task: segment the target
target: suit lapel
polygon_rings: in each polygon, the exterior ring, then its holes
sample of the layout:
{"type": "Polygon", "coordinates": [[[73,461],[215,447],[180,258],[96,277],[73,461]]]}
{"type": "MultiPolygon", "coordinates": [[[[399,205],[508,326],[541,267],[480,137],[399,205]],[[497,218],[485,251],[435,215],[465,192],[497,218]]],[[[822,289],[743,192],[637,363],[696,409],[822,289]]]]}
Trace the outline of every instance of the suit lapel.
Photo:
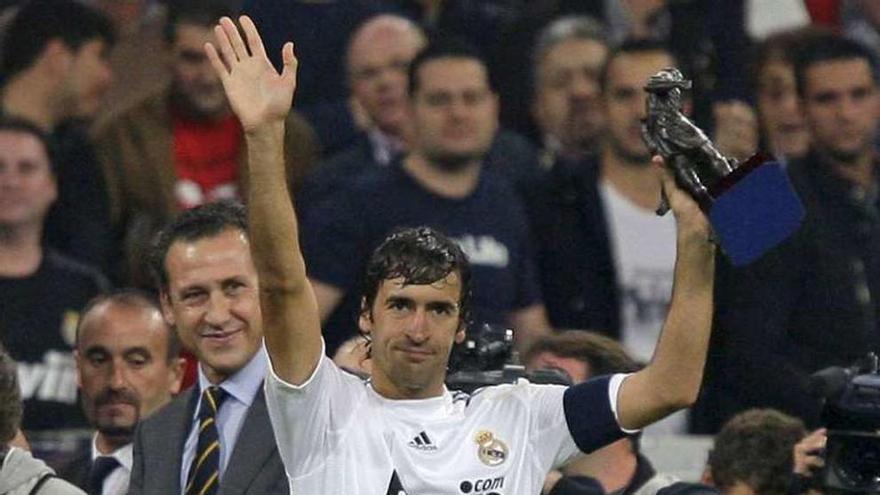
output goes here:
{"type": "Polygon", "coordinates": [[[58,475],[62,478],[82,489],[87,490],[88,477],[92,462],[91,457],[91,446],[88,450],[84,450],[81,454],[76,457],[69,463],[58,470],[58,475]]]}
{"type": "Polygon", "coordinates": [[[244,494],[256,476],[263,470],[264,466],[271,456],[276,455],[275,439],[269,418],[262,385],[249,408],[231,456],[228,462],[226,472],[222,480],[218,495],[244,494]]]}
{"type": "MultiPolygon", "coordinates": [[[[183,453],[185,444],[189,431],[198,395],[194,386],[190,388],[169,404],[167,411],[162,411],[163,417],[153,425],[153,429],[149,432],[153,446],[149,449],[150,453],[160,454],[152,461],[156,462],[145,473],[147,479],[155,477],[157,486],[155,490],[146,490],[151,493],[180,493],[180,479],[183,453]]],[[[152,483],[146,482],[145,486],[149,487],[152,483]]]]}

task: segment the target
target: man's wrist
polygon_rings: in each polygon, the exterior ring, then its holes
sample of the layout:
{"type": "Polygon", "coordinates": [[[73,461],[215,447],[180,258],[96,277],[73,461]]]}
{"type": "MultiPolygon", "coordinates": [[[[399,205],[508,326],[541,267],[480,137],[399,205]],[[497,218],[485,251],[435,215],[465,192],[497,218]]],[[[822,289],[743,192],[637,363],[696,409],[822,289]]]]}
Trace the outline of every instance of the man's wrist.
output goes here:
{"type": "Polygon", "coordinates": [[[250,141],[261,141],[276,140],[283,137],[284,134],[285,124],[284,120],[280,120],[261,124],[243,129],[246,139],[250,141]]]}
{"type": "Polygon", "coordinates": [[[691,232],[679,232],[677,241],[678,251],[682,256],[695,257],[706,257],[708,260],[714,258],[717,243],[711,232],[707,232],[704,230],[696,230],[691,232]]]}

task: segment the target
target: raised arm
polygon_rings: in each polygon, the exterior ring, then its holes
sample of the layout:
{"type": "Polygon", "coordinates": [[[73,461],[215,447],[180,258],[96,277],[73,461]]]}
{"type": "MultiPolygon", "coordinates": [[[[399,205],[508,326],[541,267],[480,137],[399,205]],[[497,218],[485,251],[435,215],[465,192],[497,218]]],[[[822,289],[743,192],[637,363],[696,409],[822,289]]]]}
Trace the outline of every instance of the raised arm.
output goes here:
{"type": "MultiPolygon", "coordinates": [[[[681,408],[689,407],[697,398],[702,380],[711,329],[713,305],[714,261],[715,248],[710,241],[710,229],[706,217],[688,194],[677,187],[670,173],[665,170],[662,176],[663,188],[676,218],[677,232],[677,257],[675,267],[673,293],[668,314],[652,360],[649,365],[624,381],[618,396],[618,415],[621,425],[629,430],[641,428],[681,408]]],[[[655,163],[662,164],[661,158],[655,158],[655,163]]]]}
{"type": "Polygon", "coordinates": [[[280,378],[294,384],[302,384],[316,367],[321,353],[320,320],[314,292],[306,277],[306,270],[298,239],[297,223],[288,189],[284,166],[284,122],[290,110],[295,87],[297,62],[290,41],[282,47],[283,69],[280,75],[270,63],[257,30],[250,18],[242,15],[240,22],[245,39],[230,18],[223,18],[215,29],[216,45],[206,43],[205,50],[221,80],[231,106],[243,126],[247,148],[248,168],[247,186],[249,230],[251,250],[260,281],[260,299],[265,339],[273,369],[280,378]]]}

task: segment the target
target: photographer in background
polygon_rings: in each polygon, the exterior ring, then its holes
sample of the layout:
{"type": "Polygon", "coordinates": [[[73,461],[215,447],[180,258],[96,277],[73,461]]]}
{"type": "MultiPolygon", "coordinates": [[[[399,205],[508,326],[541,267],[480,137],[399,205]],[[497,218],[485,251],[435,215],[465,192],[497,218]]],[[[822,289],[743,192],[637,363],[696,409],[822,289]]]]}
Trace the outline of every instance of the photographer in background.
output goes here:
{"type": "Polygon", "coordinates": [[[792,456],[794,464],[788,494],[793,495],[822,493],[835,494],[880,493],[880,417],[877,413],[877,392],[880,388],[880,359],[872,352],[847,367],[833,366],[820,370],[810,376],[810,390],[816,396],[822,398],[821,419],[822,427],[802,438],[793,448],[792,456]]]}
{"type": "Polygon", "coordinates": [[[796,444],[807,434],[801,420],[772,409],[752,409],[739,414],[726,423],[716,437],[713,448],[710,452],[703,481],[716,487],[725,495],[785,495],[788,491],[793,465],[792,452],[796,444]]]}

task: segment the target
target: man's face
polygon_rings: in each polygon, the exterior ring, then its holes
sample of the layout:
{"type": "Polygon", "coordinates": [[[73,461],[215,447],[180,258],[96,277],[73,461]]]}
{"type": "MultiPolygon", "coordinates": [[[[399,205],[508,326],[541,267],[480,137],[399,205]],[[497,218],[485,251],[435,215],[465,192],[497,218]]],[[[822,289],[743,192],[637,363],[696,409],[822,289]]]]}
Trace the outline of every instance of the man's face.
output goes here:
{"type": "Polygon", "coordinates": [[[479,61],[467,58],[438,58],[427,62],[418,69],[419,86],[412,98],[418,148],[431,164],[449,170],[456,170],[483,158],[490,147],[496,131],[498,106],[497,96],[491,91],[487,70],[479,61]]]}
{"type": "Polygon", "coordinates": [[[805,117],[816,148],[836,160],[845,163],[849,163],[872,152],[874,135],[876,130],[878,114],[878,94],[868,61],[855,58],[826,61],[814,64],[806,68],[804,75],[804,91],[802,103],[805,117]]]}
{"type": "Polygon", "coordinates": [[[407,71],[410,63],[422,45],[422,41],[416,32],[396,26],[382,26],[361,35],[352,43],[349,54],[349,73],[352,95],[363,108],[371,120],[380,130],[390,133],[398,133],[410,117],[407,90],[407,71]]]}
{"type": "Polygon", "coordinates": [[[649,77],[661,70],[674,65],[673,59],[665,51],[648,52],[623,53],[616,56],[609,64],[605,89],[602,100],[607,121],[607,144],[611,152],[627,163],[649,166],[651,156],[641,137],[641,120],[645,115],[646,94],[643,88],[649,77]]]}
{"type": "Polygon", "coordinates": [[[82,44],[77,51],[71,53],[69,69],[66,73],[61,86],[61,94],[62,104],[69,109],[68,115],[86,118],[94,116],[100,108],[104,95],[111,85],[113,76],[108,59],[109,46],[101,39],[95,39],[82,44]]]}
{"type": "Polygon", "coordinates": [[[262,323],[258,297],[258,279],[245,235],[237,229],[231,227],[217,235],[189,242],[180,240],[172,244],[164,261],[168,277],[168,288],[162,294],[163,312],[168,323],[174,325],[184,346],[194,353],[208,379],[214,384],[218,384],[245,366],[260,348],[262,336],[262,323]]]}
{"type": "Polygon", "coordinates": [[[404,285],[401,278],[382,281],[371,311],[362,313],[359,321],[360,329],[371,337],[371,359],[374,384],[379,391],[390,398],[407,399],[425,398],[439,395],[442,390],[446,369],[453,343],[463,341],[465,334],[460,318],[459,298],[461,291],[461,283],[457,273],[452,273],[443,279],[428,285],[404,285]]]}
{"type": "Polygon", "coordinates": [[[768,62],[762,69],[758,81],[758,107],[761,124],[773,149],[789,157],[798,157],[805,154],[809,145],[809,135],[798,102],[794,72],[791,65],[780,60],[768,62]]]}
{"type": "Polygon", "coordinates": [[[179,391],[183,368],[183,359],[168,359],[168,332],[172,331],[165,323],[160,312],[156,308],[105,302],[93,308],[82,323],[76,351],[78,381],[82,394],[84,410],[92,425],[101,433],[110,437],[122,437],[127,442],[139,420],[149,415],[169,401],[172,395],[179,391]]]}
{"type": "Polygon", "coordinates": [[[563,357],[547,351],[535,355],[526,366],[528,372],[544,369],[551,369],[564,371],[571,379],[573,384],[577,384],[585,382],[590,376],[591,372],[587,363],[572,357],[563,357]]]}
{"type": "Polygon", "coordinates": [[[36,137],[26,132],[7,130],[1,130],[0,135],[0,226],[8,226],[41,225],[51,205],[57,197],[57,190],[55,178],[51,170],[48,154],[42,142],[36,137]]]}
{"type": "Polygon", "coordinates": [[[572,39],[553,46],[539,63],[537,74],[537,82],[535,103],[533,109],[536,120],[543,133],[557,139],[567,151],[582,152],[595,148],[604,124],[604,118],[599,101],[600,94],[598,77],[607,54],[607,47],[598,41],[582,39],[572,39]]]}
{"type": "Polygon", "coordinates": [[[175,37],[170,47],[171,55],[171,68],[173,87],[178,102],[186,107],[186,111],[200,118],[215,118],[228,112],[228,103],[220,80],[213,69],[204,51],[205,42],[215,42],[211,28],[191,24],[181,23],[175,28],[175,37]]]}

